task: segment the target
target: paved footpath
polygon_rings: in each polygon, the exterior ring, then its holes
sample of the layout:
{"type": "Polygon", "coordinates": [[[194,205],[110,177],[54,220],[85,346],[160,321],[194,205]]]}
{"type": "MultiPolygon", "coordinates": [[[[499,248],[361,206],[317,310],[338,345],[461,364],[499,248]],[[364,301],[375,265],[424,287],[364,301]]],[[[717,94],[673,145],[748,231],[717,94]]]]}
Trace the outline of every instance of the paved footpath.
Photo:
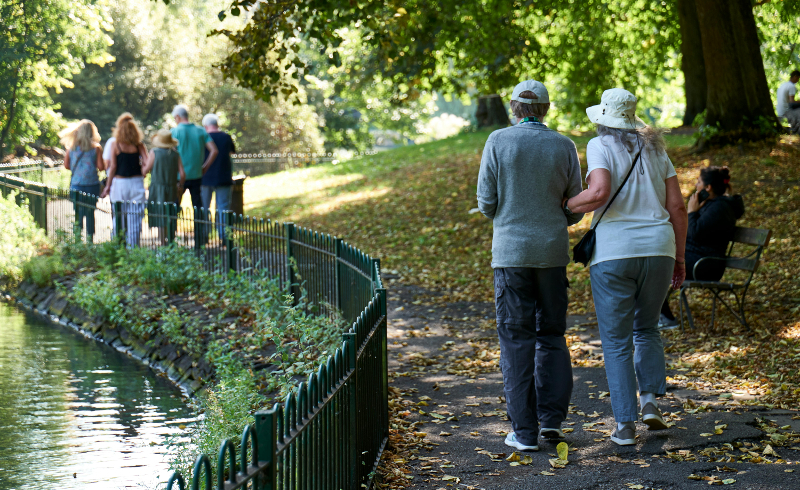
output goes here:
{"type": "MultiPolygon", "coordinates": [[[[403,392],[409,419],[417,422],[414,431],[424,435],[422,447],[411,462],[411,489],[638,489],[680,489],[707,488],[709,484],[723,484],[732,489],[800,489],[800,441],[789,447],[772,447],[769,433],[788,434],[790,442],[800,430],[800,412],[774,411],[721,401],[717,396],[672,388],[660,404],[673,427],[665,431],[647,431],[645,425],[637,424],[638,445],[619,448],[607,438],[614,424],[603,367],[575,367],[572,404],[565,428],[573,430],[566,437],[570,446],[569,463],[563,468],[552,468],[550,460],[556,458],[556,446],[543,443],[538,452],[521,454],[531,458],[515,464],[506,460],[514,451],[502,442],[511,425],[506,419],[501,374],[493,361],[499,351],[494,328],[494,311],[492,303],[431,304],[431,295],[424,289],[393,285],[389,294],[389,367],[391,386],[403,392]],[[743,462],[742,457],[762,463],[743,462]]],[[[602,353],[592,317],[570,317],[568,335],[573,335],[575,347],[585,365],[602,366],[602,353]]]]}

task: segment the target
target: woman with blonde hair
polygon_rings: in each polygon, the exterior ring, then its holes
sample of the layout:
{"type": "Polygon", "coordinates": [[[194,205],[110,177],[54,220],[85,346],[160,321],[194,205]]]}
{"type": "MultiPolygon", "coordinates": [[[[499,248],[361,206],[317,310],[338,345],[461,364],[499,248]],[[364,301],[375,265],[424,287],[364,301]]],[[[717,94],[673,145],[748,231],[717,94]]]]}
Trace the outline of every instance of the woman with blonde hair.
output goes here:
{"type": "Polygon", "coordinates": [[[143,168],[143,164],[147,159],[147,150],[143,142],[143,134],[130,113],[124,113],[117,119],[113,135],[116,139],[112,148],[106,187],[102,192],[101,197],[110,196],[112,203],[119,202],[123,203],[122,209],[126,231],[126,241],[129,246],[138,246],[146,198],[145,196],[144,179],[147,170],[143,168]]]}
{"type": "Polygon", "coordinates": [[[83,227],[84,217],[86,222],[87,241],[92,242],[95,231],[95,218],[94,213],[100,190],[99,170],[103,170],[102,149],[99,144],[100,136],[96,127],[92,121],[84,119],[66,129],[59,134],[62,143],[65,147],[64,167],[72,172],[70,183],[70,196],[75,208],[76,234],[79,234],[83,227]]]}
{"type": "Polygon", "coordinates": [[[666,394],[665,356],[658,326],[661,307],[669,287],[679,288],[685,277],[685,250],[688,218],[675,170],[665,150],[665,142],[659,131],[646,125],[635,115],[637,98],[626,90],[618,88],[604,91],[600,104],[586,109],[590,120],[597,125],[597,136],[587,146],[587,181],[589,188],[574,197],[563,200],[565,213],[604,210],[595,214],[592,223],[597,243],[588,254],[592,291],[601,339],[612,407],[616,423],[610,439],[618,445],[636,445],[636,421],[641,407],[642,421],[651,430],[668,428],[658,407],[657,397],[666,394]]]}

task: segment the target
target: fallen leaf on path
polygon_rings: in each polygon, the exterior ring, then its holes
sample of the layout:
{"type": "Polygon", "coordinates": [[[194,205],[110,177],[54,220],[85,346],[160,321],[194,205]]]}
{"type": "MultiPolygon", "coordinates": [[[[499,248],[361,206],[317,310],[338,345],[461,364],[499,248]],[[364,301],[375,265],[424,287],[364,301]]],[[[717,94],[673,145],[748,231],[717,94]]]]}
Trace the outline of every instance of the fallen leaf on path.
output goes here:
{"type": "Polygon", "coordinates": [[[568,459],[569,447],[565,442],[560,442],[557,446],[557,451],[558,457],[566,463],[568,459]]]}

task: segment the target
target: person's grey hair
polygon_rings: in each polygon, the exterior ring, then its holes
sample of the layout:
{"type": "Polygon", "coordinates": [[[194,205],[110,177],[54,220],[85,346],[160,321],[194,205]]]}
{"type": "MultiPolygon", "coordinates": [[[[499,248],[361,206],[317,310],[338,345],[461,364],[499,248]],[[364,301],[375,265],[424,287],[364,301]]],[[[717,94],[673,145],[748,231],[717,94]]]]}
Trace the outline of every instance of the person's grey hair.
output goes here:
{"type": "Polygon", "coordinates": [[[202,120],[202,125],[205,126],[218,126],[218,117],[216,114],[210,113],[204,116],[202,120]]]}
{"type": "MultiPolygon", "coordinates": [[[[513,100],[510,103],[510,108],[514,116],[519,119],[522,119],[526,117],[534,117],[541,118],[545,117],[550,107],[550,103],[525,103],[513,100]]],[[[536,99],[537,97],[532,91],[525,91],[520,94],[520,97],[532,99],[536,99]]]]}
{"type": "Polygon", "coordinates": [[[185,105],[181,104],[175,106],[174,107],[171,114],[174,117],[179,116],[183,118],[188,120],[188,109],[185,105]]]}
{"type": "Polygon", "coordinates": [[[630,140],[627,136],[633,134],[639,137],[645,149],[650,151],[661,152],[666,150],[666,143],[663,134],[666,130],[661,128],[656,128],[648,125],[639,129],[630,129],[612,128],[597,123],[597,132],[598,136],[611,136],[615,142],[625,147],[630,151],[633,151],[635,147],[635,142],[630,140]]]}

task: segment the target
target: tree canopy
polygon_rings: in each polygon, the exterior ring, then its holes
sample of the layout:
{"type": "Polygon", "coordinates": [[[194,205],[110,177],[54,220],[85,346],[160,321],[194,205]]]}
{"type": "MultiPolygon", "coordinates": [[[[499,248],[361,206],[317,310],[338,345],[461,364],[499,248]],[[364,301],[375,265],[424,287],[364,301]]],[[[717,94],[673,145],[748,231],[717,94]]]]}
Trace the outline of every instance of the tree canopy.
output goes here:
{"type": "MultiPolygon", "coordinates": [[[[426,92],[436,91],[447,94],[506,94],[521,78],[539,78],[551,87],[555,110],[549,117],[558,121],[560,127],[585,126],[584,107],[596,101],[603,89],[622,85],[637,94],[651,121],[677,121],[684,114],[681,65],[682,17],[677,14],[682,0],[588,0],[580,2],[561,0],[526,0],[469,2],[420,0],[407,2],[330,0],[258,2],[254,0],[234,0],[219,17],[248,15],[247,25],[239,31],[220,29],[215,32],[229,37],[233,48],[220,66],[225,75],[254,90],[261,98],[293,94],[310,68],[301,52],[313,42],[336,68],[344,63],[341,53],[348,32],[357,31],[363,48],[359,57],[347,65],[351,86],[363,86],[377,80],[390,86],[392,102],[402,105],[426,92]]],[[[768,64],[781,65],[781,57],[797,58],[790,47],[798,13],[797,2],[743,0],[754,10],[761,41],[748,41],[757,51],[760,44],[771,49],[761,50],[768,64]]]]}
{"type": "Polygon", "coordinates": [[[111,28],[109,12],[105,5],[91,0],[4,0],[0,5],[0,158],[18,145],[29,145],[49,128],[59,123],[50,94],[70,85],[70,78],[88,64],[102,65],[114,59],[106,52],[111,40],[108,34],[111,28]]]}

